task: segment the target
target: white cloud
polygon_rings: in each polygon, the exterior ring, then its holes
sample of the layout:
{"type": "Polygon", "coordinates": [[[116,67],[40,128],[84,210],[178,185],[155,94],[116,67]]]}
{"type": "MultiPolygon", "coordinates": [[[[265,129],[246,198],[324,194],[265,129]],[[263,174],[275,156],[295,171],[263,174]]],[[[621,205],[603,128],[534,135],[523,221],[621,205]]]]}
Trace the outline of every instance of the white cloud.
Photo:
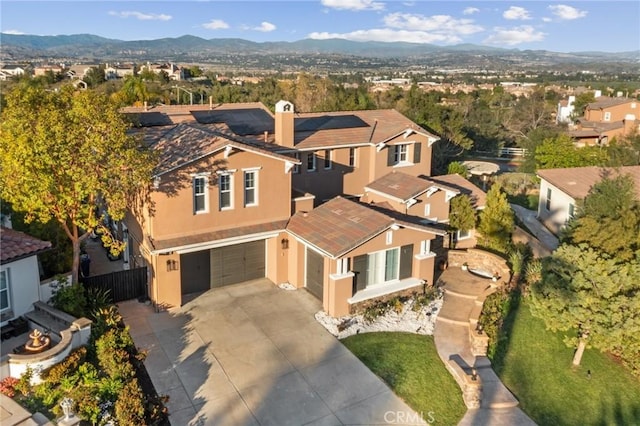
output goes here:
{"type": "Polygon", "coordinates": [[[463,12],[464,15],[471,15],[480,11],[478,8],[472,7],[468,7],[464,9],[463,12]]]}
{"type": "Polygon", "coordinates": [[[495,32],[483,41],[487,44],[513,46],[519,44],[540,41],[544,40],[546,34],[540,31],[536,31],[534,27],[526,25],[510,28],[496,27],[492,30],[495,32]]]}
{"type": "Polygon", "coordinates": [[[24,35],[25,33],[21,31],[17,30],[4,30],[0,33],[4,34],[17,35],[24,35]]]}
{"type": "Polygon", "coordinates": [[[544,22],[552,22],[552,18],[548,17],[543,17],[542,20],[544,22]]]}
{"type": "Polygon", "coordinates": [[[369,10],[383,10],[385,6],[383,2],[376,2],[372,0],[321,0],[321,4],[326,7],[331,8],[343,10],[352,10],[356,11],[369,10]]]}
{"type": "Polygon", "coordinates": [[[469,19],[457,19],[447,15],[440,15],[426,16],[418,14],[398,13],[390,14],[384,17],[383,21],[387,27],[414,31],[433,32],[438,34],[451,35],[466,35],[476,33],[482,31],[482,27],[475,24],[473,20],[469,19]]]}
{"type": "Polygon", "coordinates": [[[548,7],[554,15],[562,20],[572,20],[582,18],[586,16],[588,12],[586,11],[579,10],[573,7],[566,5],[552,5],[548,7]]]}
{"type": "Polygon", "coordinates": [[[119,12],[115,11],[111,11],[107,13],[112,16],[116,16],[122,18],[127,18],[132,17],[139,20],[154,20],[167,21],[172,19],[172,15],[162,14],[144,13],[136,11],[121,11],[119,12]]]}
{"type": "Polygon", "coordinates": [[[459,37],[430,33],[422,31],[417,31],[395,30],[388,28],[381,29],[359,30],[347,33],[338,33],[318,32],[310,33],[307,38],[316,39],[331,39],[336,38],[356,41],[400,42],[421,43],[432,43],[436,42],[453,43],[458,43],[462,41],[459,37]]]}
{"type": "Polygon", "coordinates": [[[503,18],[510,20],[527,20],[531,19],[529,11],[524,8],[515,6],[511,6],[510,8],[503,12],[503,18]]]}
{"type": "Polygon", "coordinates": [[[229,26],[225,21],[218,19],[213,19],[209,22],[201,25],[206,29],[215,30],[221,29],[225,29],[229,28],[229,26]]]}
{"type": "Polygon", "coordinates": [[[269,32],[273,31],[277,28],[274,24],[264,21],[266,22],[262,22],[260,26],[256,27],[253,28],[253,30],[264,32],[269,32]]]}

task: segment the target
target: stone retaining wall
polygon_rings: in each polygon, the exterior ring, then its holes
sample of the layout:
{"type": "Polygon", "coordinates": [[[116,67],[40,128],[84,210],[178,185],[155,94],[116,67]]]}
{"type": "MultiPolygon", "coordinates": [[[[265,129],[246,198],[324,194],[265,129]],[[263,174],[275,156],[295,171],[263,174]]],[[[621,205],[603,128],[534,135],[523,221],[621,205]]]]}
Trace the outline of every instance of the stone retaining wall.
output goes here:
{"type": "Polygon", "coordinates": [[[509,283],[511,276],[511,272],[505,259],[497,255],[490,252],[478,249],[467,249],[465,250],[450,250],[448,253],[448,267],[462,267],[463,263],[467,263],[469,269],[485,271],[492,274],[497,274],[499,278],[498,281],[504,283],[509,283]]]}

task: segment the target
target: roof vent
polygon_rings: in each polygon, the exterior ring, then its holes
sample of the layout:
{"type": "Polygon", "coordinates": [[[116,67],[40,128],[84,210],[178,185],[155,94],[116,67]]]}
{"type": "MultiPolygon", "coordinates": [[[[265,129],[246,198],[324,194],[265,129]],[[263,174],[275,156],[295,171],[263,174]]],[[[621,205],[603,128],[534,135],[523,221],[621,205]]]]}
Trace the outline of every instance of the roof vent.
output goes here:
{"type": "Polygon", "coordinates": [[[574,185],[578,184],[574,181],[570,181],[566,183],[569,185],[574,185]]]}
{"type": "Polygon", "coordinates": [[[362,219],[359,217],[353,216],[355,217],[350,217],[349,220],[355,223],[359,223],[362,219]]]}
{"type": "Polygon", "coordinates": [[[333,213],[337,215],[342,215],[343,211],[342,209],[336,209],[331,211],[333,212],[333,213]]]}

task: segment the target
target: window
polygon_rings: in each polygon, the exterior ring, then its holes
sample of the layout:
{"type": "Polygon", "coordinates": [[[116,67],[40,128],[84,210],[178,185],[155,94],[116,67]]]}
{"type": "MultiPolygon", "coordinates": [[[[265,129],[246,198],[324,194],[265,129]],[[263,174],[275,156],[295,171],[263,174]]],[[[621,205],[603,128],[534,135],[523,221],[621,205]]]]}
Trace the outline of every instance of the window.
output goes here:
{"type": "Polygon", "coordinates": [[[220,209],[228,209],[232,208],[232,194],[231,190],[232,186],[232,176],[229,174],[221,174],[219,177],[219,201],[220,209]]]}
{"type": "Polygon", "coordinates": [[[568,220],[570,220],[574,218],[575,212],[575,205],[572,203],[570,203],[568,209],[568,220]]]}
{"type": "Polygon", "coordinates": [[[367,283],[372,284],[380,284],[395,280],[397,280],[399,275],[399,256],[400,252],[399,248],[394,248],[388,250],[372,253],[368,255],[368,260],[367,283]]]}
{"type": "Polygon", "coordinates": [[[311,153],[308,153],[307,156],[307,171],[315,171],[316,169],[316,156],[315,152],[311,153]]]}
{"type": "Polygon", "coordinates": [[[551,204],[551,200],[552,190],[549,188],[547,188],[546,198],[545,209],[548,211],[550,211],[551,204]]]}
{"type": "Polygon", "coordinates": [[[350,167],[355,167],[356,163],[356,148],[352,148],[354,147],[350,148],[349,149],[349,163],[348,163],[350,167]]]}
{"type": "Polygon", "coordinates": [[[350,265],[349,264],[349,258],[345,258],[341,259],[338,259],[337,264],[337,274],[343,275],[347,273],[348,273],[350,265]]]}
{"type": "Polygon", "coordinates": [[[462,240],[467,239],[471,237],[471,233],[470,230],[458,230],[456,234],[456,240],[462,240]]]}
{"type": "Polygon", "coordinates": [[[388,245],[392,244],[393,240],[393,231],[390,230],[386,232],[386,244],[388,245]]]}
{"type": "Polygon", "coordinates": [[[611,119],[611,112],[605,112],[604,115],[604,121],[610,121],[611,119]]]}
{"type": "Polygon", "coordinates": [[[431,252],[431,240],[423,240],[422,242],[421,240],[420,253],[420,254],[424,255],[432,253],[431,252]]]}
{"type": "Polygon", "coordinates": [[[331,169],[332,167],[332,160],[331,155],[332,157],[332,151],[330,150],[325,150],[324,153],[324,169],[327,170],[331,169]]]}
{"type": "Polygon", "coordinates": [[[258,204],[257,199],[257,194],[256,190],[257,186],[257,171],[244,171],[244,196],[245,206],[253,206],[258,204]]]}
{"type": "Polygon", "coordinates": [[[207,178],[204,176],[196,176],[193,180],[193,205],[194,213],[206,213],[208,210],[207,183],[207,178]]]}
{"type": "Polygon", "coordinates": [[[405,163],[408,162],[408,145],[404,144],[400,144],[402,145],[395,145],[394,148],[394,160],[395,164],[405,163]]]}
{"type": "MultiPolygon", "coordinates": [[[[293,168],[293,173],[295,174],[299,174],[300,172],[300,166],[299,164],[295,164],[293,168]]],[[[294,158],[299,161],[300,161],[301,157],[300,153],[294,153],[294,158]]]]}
{"type": "Polygon", "coordinates": [[[430,215],[430,204],[425,204],[424,209],[424,215],[427,219],[430,215]]]}
{"type": "Polygon", "coordinates": [[[0,273],[0,313],[10,309],[9,279],[8,270],[2,270],[0,273]]]}

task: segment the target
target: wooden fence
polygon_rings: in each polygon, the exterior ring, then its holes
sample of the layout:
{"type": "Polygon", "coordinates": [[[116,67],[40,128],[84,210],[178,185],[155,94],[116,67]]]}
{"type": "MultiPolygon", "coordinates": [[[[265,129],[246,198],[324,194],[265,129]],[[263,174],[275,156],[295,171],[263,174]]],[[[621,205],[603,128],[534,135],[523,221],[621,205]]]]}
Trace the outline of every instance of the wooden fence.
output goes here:
{"type": "Polygon", "coordinates": [[[117,303],[122,301],[139,298],[147,298],[147,267],[141,267],[128,270],[119,271],[106,274],[87,277],[82,280],[86,288],[90,288],[95,287],[100,289],[109,290],[110,295],[113,303],[117,303]]]}

